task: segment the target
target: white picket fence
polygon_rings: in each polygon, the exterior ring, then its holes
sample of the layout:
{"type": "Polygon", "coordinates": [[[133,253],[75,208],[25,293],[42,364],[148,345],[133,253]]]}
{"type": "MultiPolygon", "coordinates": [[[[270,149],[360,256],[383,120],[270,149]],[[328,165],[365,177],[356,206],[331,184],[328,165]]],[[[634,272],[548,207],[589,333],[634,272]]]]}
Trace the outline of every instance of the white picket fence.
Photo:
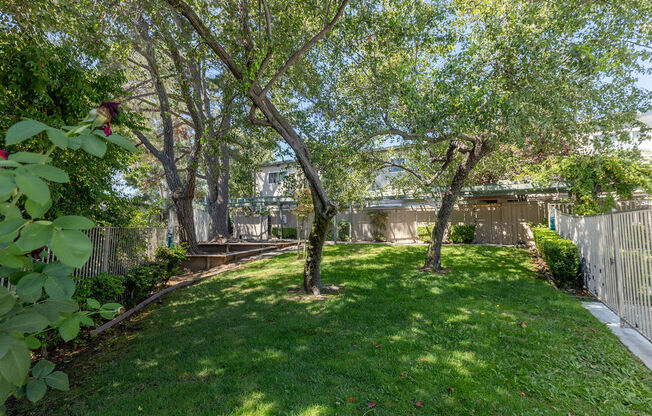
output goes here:
{"type": "Polygon", "coordinates": [[[550,213],[555,216],[556,229],[561,236],[574,242],[578,247],[586,288],[595,296],[620,316],[623,321],[652,341],[652,208],[643,208],[638,210],[621,211],[605,214],[585,216],[578,216],[558,212],[550,213]]]}
{"type": "MultiPolygon", "coordinates": [[[[92,244],[92,252],[90,258],[83,267],[75,270],[73,275],[80,280],[91,277],[103,272],[115,274],[125,275],[130,268],[153,259],[155,254],[156,248],[167,244],[167,229],[163,227],[95,227],[95,228],[83,231],[90,237],[92,244]]],[[[42,260],[47,263],[53,260],[54,256],[50,253],[42,260]]],[[[8,286],[6,279],[0,279],[0,286],[8,286]]]]}

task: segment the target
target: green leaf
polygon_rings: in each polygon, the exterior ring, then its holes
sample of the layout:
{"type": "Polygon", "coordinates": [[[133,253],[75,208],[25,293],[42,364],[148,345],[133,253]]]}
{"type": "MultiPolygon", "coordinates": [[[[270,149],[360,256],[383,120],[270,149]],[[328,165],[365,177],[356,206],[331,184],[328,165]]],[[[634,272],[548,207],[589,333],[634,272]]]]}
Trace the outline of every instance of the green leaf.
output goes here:
{"type": "Polygon", "coordinates": [[[72,313],[77,311],[79,307],[76,301],[69,299],[64,299],[60,300],[54,299],[47,299],[45,302],[34,305],[32,308],[35,312],[39,313],[46,317],[51,322],[56,322],[61,317],[60,313],[72,313]]]}
{"type": "Polygon", "coordinates": [[[73,230],[55,230],[51,244],[51,248],[57,258],[66,265],[79,268],[83,266],[90,256],[92,249],[92,243],[89,237],[79,231],[73,230]]]}
{"type": "Polygon", "coordinates": [[[6,145],[11,145],[19,143],[28,138],[32,137],[49,128],[49,126],[37,121],[30,119],[26,119],[13,125],[9,128],[5,137],[5,141],[6,145]]]}
{"type": "Polygon", "coordinates": [[[40,164],[46,162],[50,160],[50,158],[46,159],[44,154],[31,152],[17,152],[9,155],[8,159],[14,161],[24,163],[36,164],[40,164]]]}
{"type": "Polygon", "coordinates": [[[122,308],[122,305],[118,303],[107,303],[103,305],[102,305],[101,309],[106,310],[113,311],[117,311],[122,308]]]}
{"type": "Polygon", "coordinates": [[[32,369],[32,373],[33,377],[38,378],[42,378],[52,373],[55,367],[55,364],[47,360],[40,360],[32,369]]]}
{"type": "Polygon", "coordinates": [[[28,347],[30,350],[34,350],[40,347],[41,346],[41,342],[35,337],[30,335],[30,336],[25,337],[25,342],[28,347]]]}
{"type": "Polygon", "coordinates": [[[62,216],[57,218],[52,222],[55,227],[66,229],[88,229],[93,228],[95,224],[89,219],[82,216],[77,216],[72,215],[68,216],[62,216]]]}
{"type": "Polygon", "coordinates": [[[0,359],[0,373],[2,377],[16,386],[22,386],[28,374],[31,362],[30,352],[23,340],[19,340],[14,338],[7,353],[0,359]]]}
{"type": "Polygon", "coordinates": [[[2,202],[4,203],[0,203],[0,214],[5,215],[5,220],[12,219],[22,218],[22,214],[20,209],[15,205],[11,203],[7,202],[2,202]]]}
{"type": "Polygon", "coordinates": [[[50,199],[44,204],[40,204],[36,202],[31,199],[27,199],[25,203],[25,208],[27,212],[31,218],[40,218],[51,208],[52,204],[52,200],[50,199]]]}
{"type": "Polygon", "coordinates": [[[98,157],[103,157],[106,152],[107,148],[106,143],[94,135],[88,135],[84,136],[80,136],[82,149],[88,153],[98,157]]]}
{"type": "Polygon", "coordinates": [[[0,333],[0,359],[8,352],[10,347],[12,343],[13,338],[8,334],[6,333],[0,333]]]}
{"type": "Polygon", "coordinates": [[[59,332],[63,340],[67,342],[75,338],[78,334],[80,329],[79,320],[75,317],[70,317],[62,322],[59,326],[59,332]]]}
{"type": "MultiPolygon", "coordinates": [[[[0,403],[3,403],[15,390],[15,386],[13,385],[2,377],[0,377],[0,403]]],[[[0,415],[5,415],[2,413],[3,409],[2,406],[0,406],[0,415]]]]}
{"type": "Polygon", "coordinates": [[[22,277],[18,283],[16,289],[16,291],[23,302],[34,303],[40,299],[42,292],[42,288],[45,282],[46,277],[42,274],[38,273],[31,273],[22,277]]]}
{"type": "Polygon", "coordinates": [[[47,278],[44,285],[46,293],[54,300],[62,300],[71,298],[74,293],[75,289],[75,283],[70,277],[66,276],[52,276],[47,278]]]}
{"type": "Polygon", "coordinates": [[[36,402],[43,398],[47,390],[47,386],[44,380],[38,379],[33,379],[28,382],[26,388],[26,396],[31,402],[36,402]]]}
{"type": "Polygon", "coordinates": [[[51,142],[59,148],[64,149],[68,146],[68,138],[65,133],[58,129],[50,128],[46,132],[51,142]]]}
{"type": "Polygon", "coordinates": [[[94,133],[100,137],[127,150],[136,153],[137,149],[129,140],[118,134],[114,133],[109,136],[105,136],[103,132],[96,130],[94,133]]]}
{"type": "Polygon", "coordinates": [[[14,168],[22,166],[21,164],[15,161],[11,160],[0,160],[0,167],[4,167],[2,168],[9,167],[14,168]]]}
{"type": "Polygon", "coordinates": [[[45,379],[46,383],[51,387],[58,390],[65,391],[69,391],[69,383],[68,376],[64,373],[60,371],[56,371],[48,375],[45,379]]]}
{"type": "Polygon", "coordinates": [[[61,169],[50,165],[43,165],[39,164],[37,165],[28,165],[26,168],[29,172],[36,176],[40,177],[49,181],[59,183],[69,183],[69,177],[67,173],[61,169]]]}
{"type": "Polygon", "coordinates": [[[82,143],[79,137],[69,137],[68,140],[68,147],[73,150],[75,150],[79,149],[82,145],[82,143]]]}
{"type": "Polygon", "coordinates": [[[0,329],[10,332],[22,333],[39,331],[45,328],[49,323],[43,315],[32,312],[24,312],[11,317],[5,322],[0,325],[0,329]]]}
{"type": "Polygon", "coordinates": [[[25,258],[22,256],[17,256],[10,253],[8,249],[0,250],[0,264],[12,268],[16,268],[16,269],[24,267],[25,258]]]}
{"type": "Polygon", "coordinates": [[[45,182],[38,178],[32,175],[24,173],[17,173],[15,180],[19,188],[28,198],[33,200],[39,204],[46,204],[50,197],[50,193],[49,188],[45,182]]]}
{"type": "Polygon", "coordinates": [[[26,251],[30,251],[48,245],[51,241],[54,228],[51,224],[36,222],[28,225],[21,230],[19,239],[16,241],[16,245],[20,248],[26,251]]]}
{"type": "Polygon", "coordinates": [[[97,300],[90,298],[87,299],[87,304],[89,308],[97,310],[98,309],[100,309],[100,304],[97,300]]]}
{"type": "Polygon", "coordinates": [[[4,201],[6,200],[5,196],[11,196],[15,190],[16,186],[14,179],[8,175],[0,175],[0,196],[2,196],[4,201]]]}
{"type": "Polygon", "coordinates": [[[0,316],[4,315],[11,310],[16,302],[16,299],[14,295],[10,293],[6,287],[0,287],[0,316]]]}
{"type": "Polygon", "coordinates": [[[85,313],[83,314],[77,315],[78,317],[78,319],[81,325],[83,325],[87,327],[93,327],[95,324],[93,320],[86,314],[85,313]]]}
{"type": "Polygon", "coordinates": [[[16,218],[14,219],[7,219],[1,222],[0,223],[0,235],[11,234],[19,230],[27,221],[21,218],[16,218]]]}
{"type": "Polygon", "coordinates": [[[100,313],[100,316],[106,319],[110,320],[114,318],[116,314],[115,312],[106,310],[100,310],[99,315],[100,313]]]}
{"type": "Polygon", "coordinates": [[[43,273],[49,276],[70,276],[74,270],[73,268],[65,265],[60,262],[54,262],[46,265],[43,270],[43,273]]]}

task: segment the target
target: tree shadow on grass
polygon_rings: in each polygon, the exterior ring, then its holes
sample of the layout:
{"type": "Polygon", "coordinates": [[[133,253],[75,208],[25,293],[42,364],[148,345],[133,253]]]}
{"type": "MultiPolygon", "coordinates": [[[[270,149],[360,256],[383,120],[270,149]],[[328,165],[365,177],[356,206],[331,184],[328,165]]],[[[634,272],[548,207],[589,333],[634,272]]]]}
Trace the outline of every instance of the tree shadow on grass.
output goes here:
{"type": "Polygon", "coordinates": [[[451,270],[445,274],[418,273],[426,247],[349,246],[339,245],[326,248],[321,272],[325,283],[346,285],[344,293],[320,302],[291,300],[286,289],[301,280],[302,263],[290,254],[217,277],[175,293],[159,305],[136,317],[117,337],[104,339],[99,348],[74,361],[70,371],[74,386],[72,392],[48,396],[43,406],[30,410],[22,406],[20,412],[71,415],[276,415],[399,414],[539,414],[594,413],[599,409],[608,413],[650,412],[650,378],[611,335],[572,299],[535,280],[527,251],[477,246],[444,248],[444,264],[451,270]],[[424,408],[416,408],[412,399],[423,401],[424,408]],[[642,382],[632,387],[632,377],[642,382]]]}

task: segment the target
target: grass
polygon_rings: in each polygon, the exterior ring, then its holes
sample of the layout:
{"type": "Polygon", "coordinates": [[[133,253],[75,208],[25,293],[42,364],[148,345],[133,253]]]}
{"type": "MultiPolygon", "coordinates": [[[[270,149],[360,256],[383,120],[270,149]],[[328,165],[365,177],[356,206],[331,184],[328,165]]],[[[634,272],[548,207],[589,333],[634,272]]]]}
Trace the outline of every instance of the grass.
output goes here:
{"type": "Polygon", "coordinates": [[[324,282],[345,285],[345,292],[324,301],[293,301],[286,288],[300,283],[302,264],[291,254],[260,262],[175,293],[128,323],[127,327],[101,342],[97,349],[75,359],[68,368],[74,387],[67,393],[50,392],[37,408],[22,404],[16,414],[81,415],[430,415],[502,414],[507,415],[652,414],[652,376],[616,339],[575,300],[535,278],[530,255],[524,250],[476,246],[444,247],[444,262],[449,271],[439,276],[417,272],[426,251],[424,246],[343,245],[326,247],[322,271],[324,282]]]}

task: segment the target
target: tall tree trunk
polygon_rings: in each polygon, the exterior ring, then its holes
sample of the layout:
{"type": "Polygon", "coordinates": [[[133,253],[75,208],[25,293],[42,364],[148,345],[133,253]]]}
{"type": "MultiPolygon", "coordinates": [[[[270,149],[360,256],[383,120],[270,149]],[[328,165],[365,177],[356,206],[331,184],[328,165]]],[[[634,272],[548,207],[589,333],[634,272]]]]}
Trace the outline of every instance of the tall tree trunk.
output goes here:
{"type": "Polygon", "coordinates": [[[204,157],[207,169],[207,174],[206,178],[208,190],[207,210],[211,218],[211,238],[229,238],[228,217],[227,219],[229,192],[228,186],[230,175],[230,163],[227,143],[219,143],[219,162],[217,155],[206,153],[212,153],[213,146],[206,146],[204,152],[204,157]]]}
{"type": "Polygon", "coordinates": [[[489,146],[479,140],[471,150],[465,154],[460,164],[457,168],[448,188],[444,193],[431,236],[431,241],[428,248],[423,269],[435,271],[441,270],[441,250],[444,236],[454,205],[469,174],[476,165],[485,155],[489,153],[489,146]]]}
{"type": "Polygon", "coordinates": [[[188,252],[191,253],[198,253],[199,251],[195,230],[194,221],[194,215],[192,203],[193,198],[185,196],[175,197],[173,194],[173,201],[175,205],[177,218],[179,225],[179,236],[181,242],[187,244],[188,252]]]}
{"type": "Polygon", "coordinates": [[[319,295],[322,288],[320,270],[320,266],[322,255],[322,249],[324,244],[325,238],[332,216],[324,215],[319,216],[315,215],[309,237],[307,241],[307,250],[306,261],[304,267],[304,277],[303,288],[305,292],[319,295]]]}

